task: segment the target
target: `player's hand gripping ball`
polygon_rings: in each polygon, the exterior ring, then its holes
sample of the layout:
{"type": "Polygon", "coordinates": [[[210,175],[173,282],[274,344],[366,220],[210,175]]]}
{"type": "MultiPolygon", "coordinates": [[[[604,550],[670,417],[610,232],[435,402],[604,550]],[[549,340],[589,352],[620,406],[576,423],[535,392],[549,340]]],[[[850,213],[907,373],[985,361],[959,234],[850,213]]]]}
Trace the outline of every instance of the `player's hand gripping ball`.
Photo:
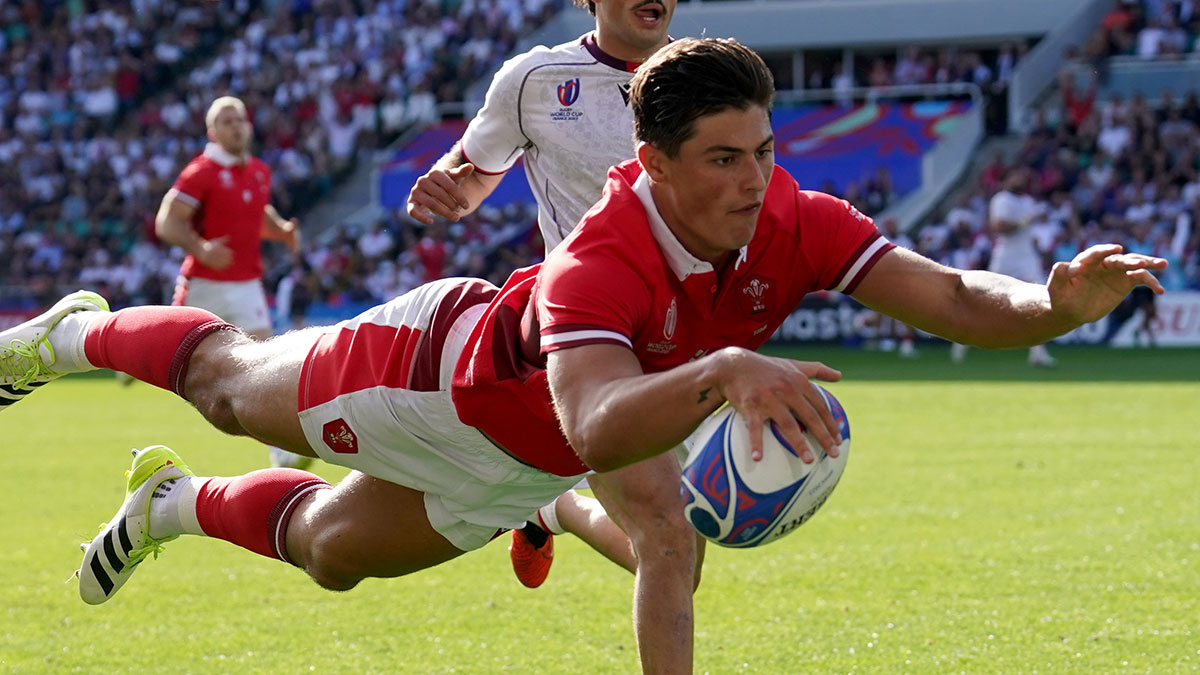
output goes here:
{"type": "Polygon", "coordinates": [[[772,542],[797,529],[821,507],[838,483],[847,461],[850,443],[850,429],[845,411],[835,397],[815,383],[840,428],[843,440],[836,458],[828,456],[806,429],[804,436],[816,461],[808,465],[790,448],[769,423],[764,425],[763,458],[757,462],[751,459],[748,429],[744,417],[729,405],[720,408],[701,424],[690,438],[692,444],[680,479],[685,517],[702,536],[722,546],[740,548],[753,547],[772,542]]]}

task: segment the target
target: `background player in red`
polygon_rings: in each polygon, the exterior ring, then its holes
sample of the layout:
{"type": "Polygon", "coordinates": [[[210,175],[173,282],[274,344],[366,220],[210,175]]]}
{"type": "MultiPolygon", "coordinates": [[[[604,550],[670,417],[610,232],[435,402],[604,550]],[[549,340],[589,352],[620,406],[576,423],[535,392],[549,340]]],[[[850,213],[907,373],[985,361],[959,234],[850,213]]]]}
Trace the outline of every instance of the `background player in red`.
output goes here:
{"type": "MultiPolygon", "coordinates": [[[[162,241],[181,247],[187,255],[181,267],[171,304],[205,308],[260,341],[274,334],[262,279],[263,270],[261,244],[264,239],[282,241],[293,253],[299,250],[300,232],[297,219],[284,220],[269,202],[272,176],[269,165],[248,153],[253,130],[243,101],[229,95],[212,101],[205,117],[209,142],[204,151],[187,165],[163,199],[156,220],[156,233],[162,241]]],[[[272,466],[306,467],[310,459],[273,447],[269,451],[272,466]]]]}
{"type": "Polygon", "coordinates": [[[832,451],[838,429],[809,384],[811,379],[838,380],[840,373],[822,364],[761,356],[755,352],[809,290],[844,290],[868,306],[925,330],[979,346],[1010,347],[1034,344],[1106,315],[1138,283],[1163,292],[1152,272],[1167,261],[1100,244],[1054,266],[1045,285],[1024,283],[995,273],[951,269],[890,244],[861,213],[830,195],[803,191],[774,161],[769,114],[774,85],[762,59],[733,40],[682,40],[651,57],[632,82],[640,160],[615,168],[601,202],[542,267],[518,271],[500,290],[475,280],[451,279],[428,284],[339,326],[294,332],[265,342],[252,341],[206,311],[190,308],[141,306],[109,314],[101,297],[75,293],[41,316],[0,334],[0,388],[8,405],[62,373],[102,368],[120,369],[187,398],[220,430],[259,438],[357,470],[333,489],[308,472],[275,468],[233,478],[197,478],[168,450],[154,446],[137,455],[122,508],[86,550],[79,588],[88,602],[105,602],[145,558],[180,533],[217,537],[304,568],[321,586],[345,590],[367,576],[398,576],[438,564],[485,544],[500,528],[520,526],[530,512],[574,483],[587,467],[604,472],[622,518],[641,523],[638,536],[665,536],[660,557],[639,556],[634,611],[641,665],[647,673],[691,671],[693,575],[700,561],[695,536],[674,536],[680,519],[678,467],[669,452],[726,400],[749,418],[755,452],[761,452],[761,421],[771,420],[797,448],[801,423],[832,451]]]}

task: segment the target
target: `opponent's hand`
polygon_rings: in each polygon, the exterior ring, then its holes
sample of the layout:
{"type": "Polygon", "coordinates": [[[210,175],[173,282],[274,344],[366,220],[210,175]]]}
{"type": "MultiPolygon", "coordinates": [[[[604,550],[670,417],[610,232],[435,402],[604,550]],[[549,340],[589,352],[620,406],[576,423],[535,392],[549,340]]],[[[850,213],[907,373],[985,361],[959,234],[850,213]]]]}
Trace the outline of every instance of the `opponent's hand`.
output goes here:
{"type": "Polygon", "coordinates": [[[1165,269],[1168,264],[1166,259],[1138,254],[1124,253],[1121,245],[1107,244],[1092,246],[1076,255],[1072,261],[1055,263],[1049,276],[1047,287],[1053,312],[1076,325],[1093,322],[1107,315],[1138,285],[1144,285],[1161,295],[1165,289],[1151,271],[1165,269]]]}
{"type": "Polygon", "coordinates": [[[741,348],[727,348],[720,353],[723,363],[718,388],[721,395],[745,417],[749,431],[752,459],[758,462],[763,456],[763,423],[772,422],[786,442],[797,451],[805,463],[816,461],[804,439],[802,427],[807,429],[830,456],[836,457],[841,441],[840,428],[821,395],[810,380],[838,381],[842,373],[818,362],[804,362],[766,356],[741,348]]]}
{"type": "Polygon", "coordinates": [[[229,236],[221,236],[211,239],[203,240],[199,250],[195,255],[198,261],[207,267],[216,270],[221,270],[230,266],[233,262],[233,251],[225,244],[229,236]]]}
{"type": "Polygon", "coordinates": [[[470,208],[470,204],[460,186],[475,170],[474,164],[465,163],[450,170],[433,169],[416,181],[410,193],[407,205],[407,212],[410,217],[427,225],[432,224],[434,214],[455,222],[459,219],[460,213],[470,208]]]}

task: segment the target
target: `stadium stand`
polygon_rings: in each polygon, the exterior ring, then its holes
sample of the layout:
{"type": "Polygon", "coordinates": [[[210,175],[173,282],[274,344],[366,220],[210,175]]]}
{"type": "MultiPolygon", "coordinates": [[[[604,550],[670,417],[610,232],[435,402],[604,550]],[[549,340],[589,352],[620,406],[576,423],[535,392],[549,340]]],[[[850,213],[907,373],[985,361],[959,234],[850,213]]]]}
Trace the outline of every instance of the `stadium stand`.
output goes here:
{"type": "MultiPolygon", "coordinates": [[[[243,97],[253,115],[257,133],[255,149],[277,172],[272,201],[286,214],[302,212],[356,162],[359,153],[388,142],[409,125],[438,119],[438,104],[461,100],[463,88],[506,55],[518,36],[551,16],[562,4],[551,1],[487,4],[461,3],[443,12],[440,5],[394,1],[333,2],[225,0],[202,7],[161,0],[96,0],[92,2],[27,2],[2,8],[5,29],[0,36],[0,177],[8,187],[0,195],[0,254],[14,262],[0,271],[0,304],[17,309],[34,306],[83,283],[102,291],[116,305],[165,301],[173,284],[178,260],[152,237],[152,222],[159,200],[181,167],[204,146],[203,110],[214,97],[228,93],[243,97]]],[[[342,286],[334,283],[328,292],[341,293],[342,286]]]]}
{"type": "MultiPolygon", "coordinates": [[[[286,215],[301,215],[351,169],[362,153],[386,146],[413,126],[462,132],[457,120],[436,124],[447,110],[455,118],[469,86],[507,56],[519,39],[563,9],[563,0],[438,4],[383,0],[221,0],[212,12],[167,0],[94,0],[7,4],[0,11],[0,177],[8,187],[0,193],[0,255],[11,262],[0,269],[0,309],[23,311],[81,285],[97,288],[118,305],[165,301],[179,265],[176,254],[153,239],[153,213],[179,168],[204,145],[203,108],[218,95],[231,92],[247,101],[256,125],[255,151],[276,170],[273,200],[286,215]]],[[[1194,92],[1149,102],[1139,97],[1097,97],[1102,84],[1067,68],[1016,157],[995,157],[973,185],[914,235],[918,250],[954,265],[984,266],[991,247],[983,212],[1006,172],[1017,165],[1032,169],[1047,216],[1038,233],[1046,256],[1058,258],[1094,241],[1119,236],[1131,245],[1177,258],[1169,284],[1198,286],[1196,213],[1200,102],[1194,92]]],[[[473,275],[501,282],[512,269],[540,260],[534,212],[517,175],[504,182],[518,197],[497,200],[457,224],[421,229],[392,204],[377,221],[364,226],[333,224],[332,235],[309,241],[297,264],[276,250],[269,259],[268,288],[279,287],[278,313],[376,302],[440,275],[473,275]]],[[[889,97],[887,87],[961,82],[983,91],[991,133],[1006,128],[1004,97],[1014,68],[1030,46],[1023,40],[859,50],[847,61],[837,52],[807,52],[803,78],[781,69],[779,81],[832,92],[833,110],[807,103],[801,121],[830,114],[841,126],[864,98],[882,111],[875,124],[889,116],[913,121],[915,111],[962,103],[889,97]]],[[[815,123],[794,122],[780,161],[837,165],[838,171],[802,173],[805,184],[842,195],[867,214],[879,214],[910,189],[914,171],[909,163],[879,167],[870,147],[872,129],[822,140],[825,154],[812,161],[815,123]]],[[[1116,2],[1093,38],[1067,58],[1102,75],[1110,58],[1186,60],[1195,52],[1200,21],[1191,2],[1116,2]]],[[[445,145],[419,151],[407,169],[423,171],[445,145]]],[[[928,138],[910,131],[915,158],[928,149],[928,138]]]]}
{"type": "Polygon", "coordinates": [[[1172,266],[1161,276],[1167,289],[1200,288],[1200,98],[1195,91],[1166,91],[1153,103],[1137,92],[1127,100],[1120,90],[1105,91],[1106,60],[1123,56],[1144,59],[1178,60],[1195,50],[1200,22],[1192,3],[1117,3],[1082,50],[1071,50],[1062,70],[1056,92],[1036,111],[1033,128],[1012,160],[995,156],[940,222],[932,222],[921,228],[916,240],[920,252],[950,264],[985,267],[991,247],[986,231],[986,202],[999,188],[1005,174],[1015,169],[1028,170],[1034,178],[1030,190],[1041,206],[1042,217],[1033,225],[1045,261],[1066,259],[1091,244],[1115,240],[1133,251],[1167,257],[1172,266]]]}

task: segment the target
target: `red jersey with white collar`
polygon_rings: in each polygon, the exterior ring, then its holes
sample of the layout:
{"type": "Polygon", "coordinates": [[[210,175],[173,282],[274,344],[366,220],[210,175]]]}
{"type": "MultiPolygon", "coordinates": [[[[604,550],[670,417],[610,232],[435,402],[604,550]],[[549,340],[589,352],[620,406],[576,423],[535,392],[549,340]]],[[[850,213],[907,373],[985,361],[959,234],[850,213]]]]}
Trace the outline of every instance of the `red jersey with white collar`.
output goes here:
{"type": "Polygon", "coordinates": [[[233,262],[228,268],[217,270],[205,266],[190,255],[185,258],[180,271],[181,275],[221,281],[245,281],[262,278],[261,246],[263,215],[270,198],[271,170],[264,162],[251,156],[241,158],[233,155],[214,143],[209,143],[203,153],[195,158],[183,169],[172,188],[176,198],[198,209],[191,224],[201,237],[208,239],[226,236],[225,244],[233,251],[233,262]]]}
{"type": "Polygon", "coordinates": [[[453,393],[460,420],[478,428],[526,463],[563,476],[588,470],[568,444],[556,421],[544,369],[544,355],[556,350],[601,343],[622,345],[634,351],[645,373],[662,372],[730,345],[754,350],[763,344],[810,291],[831,290],[851,293],[874,265],[893,245],[877,231],[872,222],[846,202],[826,194],[802,190],[784,169],[775,167],[752,240],[726,269],[718,271],[686,251],[662,220],[650,195],[648,180],[635,159],[610,169],[603,198],[540,267],[517,271],[493,301],[468,341],[467,354],[457,365],[453,393]]]}

